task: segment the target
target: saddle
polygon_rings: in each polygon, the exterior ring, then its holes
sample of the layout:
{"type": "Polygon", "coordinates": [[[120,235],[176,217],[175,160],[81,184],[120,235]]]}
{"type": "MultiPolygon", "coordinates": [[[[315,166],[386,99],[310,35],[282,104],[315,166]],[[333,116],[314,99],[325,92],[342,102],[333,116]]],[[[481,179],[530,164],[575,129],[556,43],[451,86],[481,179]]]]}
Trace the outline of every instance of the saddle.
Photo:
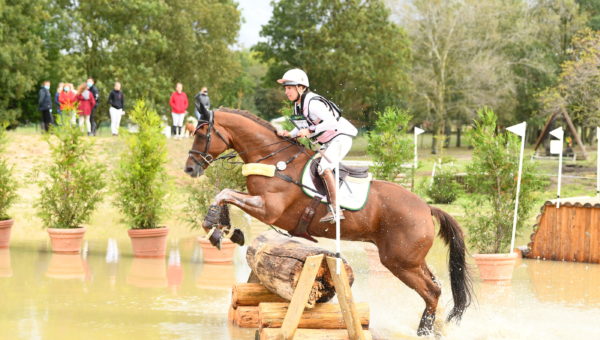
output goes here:
{"type": "MultiPolygon", "coordinates": [[[[365,179],[369,177],[368,167],[354,167],[348,166],[340,162],[339,171],[340,169],[339,180],[339,186],[343,185],[343,184],[348,176],[355,178],[360,178],[365,179]]],[[[320,158],[316,157],[311,160],[309,168],[310,174],[313,184],[315,188],[321,196],[327,196],[327,191],[322,179],[318,172],[318,166],[320,158]]],[[[335,169],[334,172],[335,175],[335,169]]]]}

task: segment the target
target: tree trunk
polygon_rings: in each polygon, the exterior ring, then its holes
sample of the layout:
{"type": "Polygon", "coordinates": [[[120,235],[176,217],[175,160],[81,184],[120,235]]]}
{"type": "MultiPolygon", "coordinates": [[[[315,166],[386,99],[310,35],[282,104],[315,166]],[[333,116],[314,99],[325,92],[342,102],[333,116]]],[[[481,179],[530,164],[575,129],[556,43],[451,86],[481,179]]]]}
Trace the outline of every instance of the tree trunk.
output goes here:
{"type": "MultiPolygon", "coordinates": [[[[246,256],[247,262],[262,284],[272,292],[289,301],[292,297],[302,271],[305,260],[309,256],[321,254],[334,257],[334,253],[315,246],[307,241],[283,236],[274,231],[268,231],[258,236],[249,247],[246,256]]],[[[334,283],[324,260],[317,275],[306,307],[312,308],[317,302],[328,302],[335,294],[334,283]]],[[[351,286],[353,282],[353,272],[347,261],[343,260],[351,286]]]]}
{"type": "Polygon", "coordinates": [[[459,123],[457,126],[457,130],[456,132],[457,136],[456,141],[456,147],[459,148],[461,147],[461,140],[462,124],[459,123]]]}
{"type": "MultiPolygon", "coordinates": [[[[295,331],[294,339],[328,340],[350,340],[348,335],[348,331],[340,329],[339,330],[313,329],[302,329],[300,328],[295,331]]],[[[275,328],[265,328],[260,330],[260,340],[277,340],[281,339],[280,336],[281,329],[275,328]]],[[[363,332],[366,340],[372,340],[372,336],[370,332],[366,330],[363,332]]]]}
{"type": "Polygon", "coordinates": [[[259,283],[243,283],[234,285],[232,292],[232,305],[234,309],[240,306],[257,306],[263,302],[286,302],[286,300],[273,293],[259,283]]]}
{"type": "MultiPolygon", "coordinates": [[[[298,328],[333,329],[345,329],[346,327],[341,310],[340,304],[325,303],[316,305],[313,309],[305,309],[299,323],[298,328]]],[[[264,328],[280,328],[287,312],[289,303],[261,303],[258,308],[258,315],[259,327],[264,328]]],[[[368,329],[369,325],[369,307],[368,303],[357,303],[356,308],[361,324],[364,329],[368,329]]]]}

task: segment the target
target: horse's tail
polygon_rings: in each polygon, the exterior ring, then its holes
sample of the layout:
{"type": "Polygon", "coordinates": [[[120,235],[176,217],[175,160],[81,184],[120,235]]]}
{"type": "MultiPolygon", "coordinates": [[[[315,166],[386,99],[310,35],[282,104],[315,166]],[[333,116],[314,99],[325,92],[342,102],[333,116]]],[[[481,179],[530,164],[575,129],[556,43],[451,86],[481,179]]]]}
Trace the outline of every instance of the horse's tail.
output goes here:
{"type": "Polygon", "coordinates": [[[449,321],[455,318],[457,322],[461,319],[463,313],[471,303],[472,287],[470,275],[465,260],[466,250],[463,233],[457,221],[447,213],[440,209],[435,207],[430,207],[432,215],[438,219],[440,223],[440,228],[439,235],[449,247],[449,268],[454,305],[448,316],[447,320],[449,321]]]}

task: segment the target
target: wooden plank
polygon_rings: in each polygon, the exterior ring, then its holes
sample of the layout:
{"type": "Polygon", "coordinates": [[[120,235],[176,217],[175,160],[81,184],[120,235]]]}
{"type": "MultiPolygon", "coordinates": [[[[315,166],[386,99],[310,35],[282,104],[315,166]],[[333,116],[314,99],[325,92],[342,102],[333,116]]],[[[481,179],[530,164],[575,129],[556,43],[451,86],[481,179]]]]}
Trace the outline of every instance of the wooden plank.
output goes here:
{"type": "Polygon", "coordinates": [[[234,318],[234,324],[242,328],[258,328],[259,326],[258,309],[260,308],[257,306],[241,306],[236,309],[236,312],[234,318]]]}
{"type": "Polygon", "coordinates": [[[324,256],[323,254],[316,255],[307,257],[302,271],[289,306],[288,312],[285,317],[281,329],[280,338],[286,340],[292,340],[307,302],[315,280],[318,271],[321,266],[324,256]]]}
{"type": "MultiPolygon", "coordinates": [[[[293,339],[296,340],[353,340],[349,336],[347,330],[337,329],[298,329],[293,339]]],[[[259,333],[259,340],[275,340],[279,339],[280,333],[280,329],[276,328],[262,328],[259,333]]],[[[372,340],[372,335],[368,330],[364,330],[364,340],[372,340]]]]}
{"type": "Polygon", "coordinates": [[[593,211],[592,221],[590,231],[591,236],[590,259],[590,263],[600,263],[600,208],[594,206],[593,211]]]}
{"type": "Polygon", "coordinates": [[[340,304],[348,332],[349,338],[353,340],[359,339],[360,340],[364,340],[365,337],[356,308],[354,304],[351,290],[348,281],[347,275],[344,266],[340,266],[340,271],[339,276],[336,272],[336,263],[337,259],[334,257],[327,257],[326,259],[332,278],[333,278],[337,296],[340,304]]]}
{"type": "MultiPolygon", "coordinates": [[[[340,305],[331,303],[316,304],[313,309],[305,309],[299,322],[298,328],[317,329],[345,329],[346,325],[343,318],[340,305]]],[[[261,303],[258,308],[258,320],[260,328],[280,328],[288,309],[288,303],[261,303]]],[[[356,307],[360,320],[361,325],[363,329],[368,329],[369,325],[369,307],[368,303],[357,303],[356,307]]]]}
{"type": "Polygon", "coordinates": [[[593,222],[594,208],[590,208],[588,213],[588,217],[585,222],[585,225],[583,239],[584,240],[582,261],[587,262],[591,262],[591,256],[592,236],[592,232],[591,234],[593,222]]]}
{"type": "Polygon", "coordinates": [[[571,119],[567,111],[563,109],[562,110],[562,114],[566,122],[571,133],[579,147],[582,154],[583,155],[578,155],[577,159],[582,160],[583,158],[583,160],[587,159],[587,153],[584,145],[571,119]]]}

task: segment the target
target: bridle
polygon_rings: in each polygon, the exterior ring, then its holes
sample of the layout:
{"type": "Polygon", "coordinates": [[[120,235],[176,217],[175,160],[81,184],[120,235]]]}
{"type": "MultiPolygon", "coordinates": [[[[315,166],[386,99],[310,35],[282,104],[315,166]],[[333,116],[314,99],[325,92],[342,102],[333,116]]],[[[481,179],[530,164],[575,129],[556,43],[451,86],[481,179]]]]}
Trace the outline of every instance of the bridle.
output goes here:
{"type": "Polygon", "coordinates": [[[212,130],[214,130],[216,134],[226,145],[229,150],[233,147],[214,126],[214,120],[212,112],[210,113],[208,121],[199,121],[197,126],[194,132],[194,136],[199,133],[199,129],[208,124],[208,129],[205,138],[207,139],[204,151],[198,151],[193,149],[193,148],[189,150],[189,157],[193,160],[195,164],[200,166],[204,168],[208,167],[214,161],[223,158],[221,157],[216,159],[208,153],[210,146],[212,134],[212,130]],[[198,155],[201,159],[197,159],[198,155]]]}

